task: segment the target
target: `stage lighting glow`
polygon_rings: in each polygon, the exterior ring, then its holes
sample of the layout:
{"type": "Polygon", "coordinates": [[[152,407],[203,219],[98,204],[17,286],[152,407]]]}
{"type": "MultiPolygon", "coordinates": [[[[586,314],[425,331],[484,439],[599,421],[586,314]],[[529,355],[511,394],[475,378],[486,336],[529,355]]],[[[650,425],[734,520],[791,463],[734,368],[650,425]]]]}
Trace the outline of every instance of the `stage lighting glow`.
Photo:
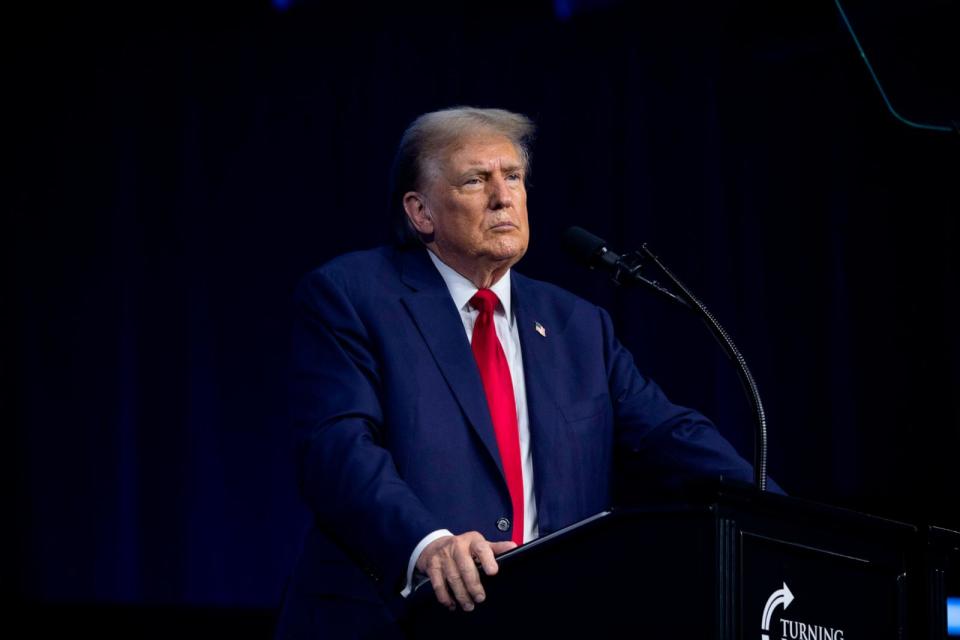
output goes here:
{"type": "Polygon", "coordinates": [[[960,636],[960,597],[951,597],[947,599],[947,634],[950,636],[960,636]]]}

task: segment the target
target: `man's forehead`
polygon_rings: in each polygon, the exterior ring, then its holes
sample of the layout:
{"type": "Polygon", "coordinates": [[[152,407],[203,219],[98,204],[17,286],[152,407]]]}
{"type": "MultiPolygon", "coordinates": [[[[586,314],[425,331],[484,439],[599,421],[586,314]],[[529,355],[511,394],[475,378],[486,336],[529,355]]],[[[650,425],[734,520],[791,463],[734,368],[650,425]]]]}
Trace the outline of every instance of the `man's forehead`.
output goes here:
{"type": "Polygon", "coordinates": [[[484,137],[474,137],[458,141],[447,148],[447,153],[443,154],[446,161],[463,167],[486,166],[493,164],[501,164],[513,166],[518,166],[522,164],[519,151],[513,141],[504,136],[486,136],[484,137]]]}

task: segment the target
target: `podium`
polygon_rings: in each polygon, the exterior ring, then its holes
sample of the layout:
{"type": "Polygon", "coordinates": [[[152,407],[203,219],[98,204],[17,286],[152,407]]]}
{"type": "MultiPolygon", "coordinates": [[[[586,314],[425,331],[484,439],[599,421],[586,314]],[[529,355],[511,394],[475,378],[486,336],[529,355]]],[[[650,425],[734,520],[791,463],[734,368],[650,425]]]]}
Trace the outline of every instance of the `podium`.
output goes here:
{"type": "Polygon", "coordinates": [[[837,508],[720,483],[675,502],[605,512],[499,556],[500,573],[483,579],[488,599],[472,612],[450,612],[436,603],[429,582],[418,586],[411,601],[404,628],[412,638],[446,638],[631,637],[648,639],[869,640],[900,640],[909,636],[909,601],[907,577],[917,533],[913,526],[837,508]]]}
{"type": "Polygon", "coordinates": [[[925,624],[914,637],[924,640],[945,640],[949,637],[960,637],[960,532],[929,525],[920,531],[916,578],[913,582],[913,597],[911,610],[916,612],[915,618],[925,624]],[[948,614],[948,607],[954,610],[948,614]]]}

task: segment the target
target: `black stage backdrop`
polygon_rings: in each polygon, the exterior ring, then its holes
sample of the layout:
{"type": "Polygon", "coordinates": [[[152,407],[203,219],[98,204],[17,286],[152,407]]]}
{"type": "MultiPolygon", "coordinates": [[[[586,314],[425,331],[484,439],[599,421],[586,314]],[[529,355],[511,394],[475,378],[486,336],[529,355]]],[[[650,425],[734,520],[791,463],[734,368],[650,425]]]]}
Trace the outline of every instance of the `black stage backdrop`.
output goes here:
{"type": "MultiPolygon", "coordinates": [[[[791,494],[908,521],[959,528],[957,460],[960,442],[960,337],[957,330],[960,136],[912,129],[891,117],[830,1],[743,2],[585,3],[410,5],[385,11],[363,2],[334,12],[322,3],[183,6],[60,10],[50,5],[4,20],[4,130],[2,394],[6,438],[3,596],[28,606],[70,604],[74,615],[116,605],[273,611],[309,519],[296,494],[284,397],[291,293],[300,275],[333,256],[387,240],[388,169],[403,127],[420,112],[453,105],[498,106],[531,114],[539,124],[530,189],[532,248],[517,269],[564,286],[608,308],[640,366],[674,398],[710,415],[746,456],[752,455],[751,417],[732,368],[697,321],[641,292],[621,292],[567,262],[558,243],[568,225],[583,225],[625,251],[647,241],[723,321],[750,362],[768,407],[772,473],[791,494]]],[[[918,121],[960,119],[955,58],[937,46],[955,31],[956,3],[852,3],[848,9],[898,109],[918,121]]]]}

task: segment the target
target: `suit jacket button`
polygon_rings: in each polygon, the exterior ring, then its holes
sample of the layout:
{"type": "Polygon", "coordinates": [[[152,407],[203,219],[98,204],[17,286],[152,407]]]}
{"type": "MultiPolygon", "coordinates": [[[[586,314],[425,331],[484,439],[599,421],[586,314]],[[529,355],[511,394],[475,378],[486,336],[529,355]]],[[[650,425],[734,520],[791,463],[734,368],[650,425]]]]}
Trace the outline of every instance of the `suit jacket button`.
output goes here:
{"type": "Polygon", "coordinates": [[[511,526],[511,523],[509,519],[505,517],[500,517],[496,523],[497,529],[502,532],[505,532],[509,530],[511,526]]]}

